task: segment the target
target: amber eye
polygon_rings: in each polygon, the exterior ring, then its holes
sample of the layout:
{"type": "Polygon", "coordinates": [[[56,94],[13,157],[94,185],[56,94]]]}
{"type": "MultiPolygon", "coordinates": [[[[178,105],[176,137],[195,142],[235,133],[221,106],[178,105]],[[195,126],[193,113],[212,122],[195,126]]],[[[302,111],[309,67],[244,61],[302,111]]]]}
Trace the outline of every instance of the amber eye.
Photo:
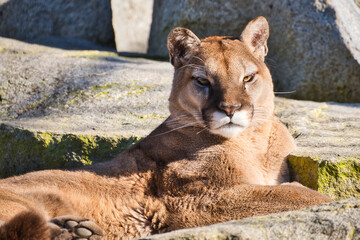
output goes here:
{"type": "Polygon", "coordinates": [[[245,76],[243,79],[244,82],[249,82],[253,81],[253,80],[255,76],[255,74],[250,74],[252,75],[245,76]]]}
{"type": "Polygon", "coordinates": [[[210,84],[209,80],[208,80],[204,78],[197,77],[193,77],[193,81],[194,79],[198,85],[206,87],[211,85],[210,84]]]}

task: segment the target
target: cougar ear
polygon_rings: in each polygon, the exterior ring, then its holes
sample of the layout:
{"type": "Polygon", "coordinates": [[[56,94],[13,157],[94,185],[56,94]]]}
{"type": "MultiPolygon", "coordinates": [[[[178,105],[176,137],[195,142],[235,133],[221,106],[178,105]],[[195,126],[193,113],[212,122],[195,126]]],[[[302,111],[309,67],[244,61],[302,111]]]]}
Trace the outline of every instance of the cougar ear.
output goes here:
{"type": "Polygon", "coordinates": [[[267,56],[268,49],[267,44],[267,40],[269,36],[269,26],[267,20],[263,17],[261,16],[256,18],[249,22],[243,31],[240,37],[241,41],[243,41],[256,57],[262,61],[264,61],[266,54],[267,56]]]}
{"type": "Polygon", "coordinates": [[[193,32],[188,29],[180,27],[175,28],[169,33],[167,41],[167,46],[169,51],[170,61],[173,66],[177,68],[185,64],[190,57],[194,51],[196,47],[200,45],[200,40],[193,32]]]}

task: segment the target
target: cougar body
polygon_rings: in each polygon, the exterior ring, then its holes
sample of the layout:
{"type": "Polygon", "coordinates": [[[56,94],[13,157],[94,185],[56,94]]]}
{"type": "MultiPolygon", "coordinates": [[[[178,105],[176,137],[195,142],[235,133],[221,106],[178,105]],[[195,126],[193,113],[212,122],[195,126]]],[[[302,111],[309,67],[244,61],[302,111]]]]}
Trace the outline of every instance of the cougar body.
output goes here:
{"type": "Polygon", "coordinates": [[[182,228],[200,226],[240,218],[302,208],[332,200],[317,192],[297,184],[282,184],[289,181],[286,157],[295,147],[294,141],[287,129],[273,114],[274,104],[273,84],[269,70],[264,62],[267,53],[268,23],[262,16],[250,22],[239,37],[211,37],[201,40],[189,30],[184,28],[174,28],[167,38],[170,60],[175,69],[172,89],[169,100],[170,116],[146,138],[123,152],[111,161],[72,171],[52,170],[35,172],[0,180],[0,218],[2,225],[0,232],[0,239],[19,239],[23,236],[41,236],[45,239],[71,239],[77,237],[77,231],[80,227],[89,229],[93,233],[87,238],[128,239],[182,228]],[[31,218],[33,223],[28,226],[21,224],[31,218]],[[76,222],[76,227],[68,227],[69,221],[76,222]]]}

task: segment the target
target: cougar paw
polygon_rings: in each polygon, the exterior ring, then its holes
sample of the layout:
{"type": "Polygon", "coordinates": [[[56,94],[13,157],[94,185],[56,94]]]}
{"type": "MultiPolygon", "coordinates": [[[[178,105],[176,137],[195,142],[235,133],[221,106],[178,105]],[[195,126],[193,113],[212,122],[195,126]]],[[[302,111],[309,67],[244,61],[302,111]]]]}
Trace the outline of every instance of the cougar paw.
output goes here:
{"type": "Polygon", "coordinates": [[[97,224],[90,220],[86,218],[78,216],[70,215],[62,216],[51,219],[49,224],[52,234],[52,240],[66,240],[70,239],[85,240],[87,239],[92,240],[97,240],[102,239],[103,235],[103,231],[97,224]]]}

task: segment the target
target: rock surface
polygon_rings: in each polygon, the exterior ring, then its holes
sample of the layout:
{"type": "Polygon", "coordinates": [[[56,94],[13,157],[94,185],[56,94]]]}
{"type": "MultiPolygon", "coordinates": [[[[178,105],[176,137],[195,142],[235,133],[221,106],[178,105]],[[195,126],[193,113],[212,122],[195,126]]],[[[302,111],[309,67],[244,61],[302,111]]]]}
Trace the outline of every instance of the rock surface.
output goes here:
{"type": "Polygon", "coordinates": [[[351,196],[356,196],[360,197],[360,123],[359,119],[360,113],[360,104],[341,104],[333,102],[319,103],[308,101],[301,101],[282,99],[278,98],[276,102],[276,112],[282,121],[286,123],[296,139],[297,145],[297,150],[289,157],[290,169],[292,173],[293,180],[298,181],[309,187],[324,193],[334,199],[347,198],[351,196]]]}
{"type": "Polygon", "coordinates": [[[112,23],[115,35],[116,48],[118,52],[129,52],[146,53],[148,46],[148,41],[150,34],[150,29],[152,20],[153,6],[153,0],[111,0],[112,18],[112,23]]]}
{"type": "Polygon", "coordinates": [[[344,0],[340,1],[332,0],[328,0],[329,4],[336,10],[336,23],[338,27],[342,37],[347,47],[351,52],[355,59],[360,63],[360,23],[359,25],[360,19],[360,0],[344,0]]]}
{"type": "Polygon", "coordinates": [[[173,73],[170,64],[142,59],[118,57],[115,52],[83,51],[67,51],[30,44],[0,37],[0,124],[0,160],[0,178],[35,170],[49,168],[65,168],[89,164],[99,161],[109,160],[122,150],[146,135],[168,116],[167,101],[173,73]]]}
{"type": "Polygon", "coordinates": [[[313,239],[319,240],[326,239],[360,239],[360,199],[351,199],[315,206],[302,210],[282,213],[250,218],[222,223],[205,227],[180,230],[164,234],[150,236],[142,239],[153,240],[160,239],[164,240],[197,239],[212,239],[216,240],[229,239],[265,239],[269,240],[276,239],[290,239],[294,240],[313,239]]]}
{"type": "Polygon", "coordinates": [[[271,69],[273,74],[276,90],[288,92],[296,90],[292,97],[303,99],[321,101],[354,102],[360,102],[360,96],[356,90],[360,88],[359,44],[360,40],[359,27],[360,9],[353,0],[335,1],[310,0],[292,1],[283,0],[279,1],[274,0],[266,1],[257,0],[253,1],[239,1],[233,0],[224,2],[220,0],[190,1],[174,0],[154,0],[154,15],[149,43],[149,54],[167,56],[166,41],[167,35],[172,28],[178,26],[186,27],[190,29],[201,38],[212,35],[230,35],[235,36],[240,35],[247,22],[261,14],[268,19],[270,26],[269,52],[267,62],[271,69]]]}
{"type": "Polygon", "coordinates": [[[45,0],[2,0],[0,3],[0,36],[9,37],[27,41],[44,42],[48,42],[47,38],[51,36],[82,39],[99,44],[108,45],[114,43],[114,34],[111,23],[111,13],[110,0],[88,0],[78,1],[56,0],[47,1],[45,0]]]}
{"type": "Polygon", "coordinates": [[[170,90],[173,72],[172,68],[169,63],[152,61],[146,59],[119,57],[113,52],[91,51],[68,51],[27,44],[14,40],[0,38],[0,95],[2,100],[0,107],[0,119],[15,124],[20,121],[21,125],[31,130],[62,133],[111,135],[115,134],[125,136],[143,136],[157,126],[159,122],[167,117],[167,100],[170,90]]]}
{"type": "MultiPolygon", "coordinates": [[[[168,116],[167,101],[170,90],[173,72],[170,63],[136,58],[120,57],[115,52],[93,51],[70,51],[33,45],[0,37],[0,124],[0,168],[0,177],[23,173],[27,171],[48,168],[61,168],[72,167],[110,159],[122,150],[145,136],[168,116]]],[[[360,104],[319,103],[276,98],[276,114],[286,123],[297,140],[298,148],[289,159],[293,178],[310,187],[321,191],[334,199],[346,198],[350,196],[360,196],[360,123],[358,119],[360,115],[360,104]]]]}

